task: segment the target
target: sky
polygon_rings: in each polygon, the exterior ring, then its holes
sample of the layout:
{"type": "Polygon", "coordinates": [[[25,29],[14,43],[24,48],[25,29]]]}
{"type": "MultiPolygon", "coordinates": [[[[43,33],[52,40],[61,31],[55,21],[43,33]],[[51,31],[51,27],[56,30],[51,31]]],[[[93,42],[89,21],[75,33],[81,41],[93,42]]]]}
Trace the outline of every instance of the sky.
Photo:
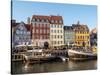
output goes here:
{"type": "Polygon", "coordinates": [[[32,17],[32,15],[48,15],[48,16],[52,15],[56,15],[56,16],[58,15],[63,17],[64,24],[65,26],[69,26],[73,24],[76,24],[78,20],[79,22],[80,20],[80,24],[84,24],[88,25],[88,26],[90,30],[96,27],[97,25],[97,6],[93,5],[81,5],[77,4],[57,3],[52,3],[42,2],[26,1],[18,1],[16,0],[12,2],[12,19],[14,19],[18,22],[24,21],[23,22],[27,23],[27,19],[28,17],[32,17]]]}

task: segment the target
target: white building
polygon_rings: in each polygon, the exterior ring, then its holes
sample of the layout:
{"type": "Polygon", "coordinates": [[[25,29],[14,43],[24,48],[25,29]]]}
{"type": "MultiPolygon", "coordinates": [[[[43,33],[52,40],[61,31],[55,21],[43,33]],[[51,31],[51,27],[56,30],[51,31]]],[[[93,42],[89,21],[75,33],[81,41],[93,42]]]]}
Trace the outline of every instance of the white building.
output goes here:
{"type": "Polygon", "coordinates": [[[51,16],[50,23],[50,37],[51,45],[52,47],[56,47],[64,45],[64,36],[63,32],[64,34],[63,27],[63,20],[62,16],[51,16]]]}

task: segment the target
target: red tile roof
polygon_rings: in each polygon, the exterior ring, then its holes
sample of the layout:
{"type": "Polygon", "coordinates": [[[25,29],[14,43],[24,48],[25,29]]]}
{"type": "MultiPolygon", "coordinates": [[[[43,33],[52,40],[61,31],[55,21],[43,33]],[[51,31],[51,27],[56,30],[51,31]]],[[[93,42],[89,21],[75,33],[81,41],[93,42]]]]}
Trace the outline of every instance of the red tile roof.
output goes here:
{"type": "Polygon", "coordinates": [[[34,15],[33,14],[32,19],[40,19],[40,20],[44,19],[47,20],[45,19],[49,20],[50,23],[53,23],[56,24],[54,23],[63,24],[63,19],[62,16],[51,16],[53,15],[49,16],[39,15],[34,15]],[[58,21],[62,21],[61,23],[58,21]],[[54,22],[51,21],[54,20],[54,22]],[[57,22],[56,23],[56,21],[57,21],[57,22]]]}
{"type": "Polygon", "coordinates": [[[33,14],[32,19],[36,18],[34,19],[41,19],[39,20],[46,19],[50,20],[50,16],[46,16],[38,15],[34,15],[33,14]]]}
{"type": "Polygon", "coordinates": [[[63,20],[62,16],[51,16],[51,20],[50,18],[51,22],[51,23],[58,24],[63,24],[63,20]],[[54,22],[51,21],[54,20],[54,22]],[[59,22],[62,21],[61,23],[59,22]],[[57,21],[57,22],[56,23],[56,21],[57,21]]]}
{"type": "Polygon", "coordinates": [[[51,16],[51,20],[63,20],[62,17],[63,16],[51,16]]]}

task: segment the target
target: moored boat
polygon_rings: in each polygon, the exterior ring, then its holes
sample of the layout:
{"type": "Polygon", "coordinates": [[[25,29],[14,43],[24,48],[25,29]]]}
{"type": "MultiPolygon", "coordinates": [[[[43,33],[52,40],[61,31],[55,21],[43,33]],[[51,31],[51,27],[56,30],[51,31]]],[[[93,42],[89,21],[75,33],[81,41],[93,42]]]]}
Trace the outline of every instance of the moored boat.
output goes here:
{"type": "Polygon", "coordinates": [[[90,52],[84,51],[79,50],[81,51],[78,50],[70,49],[69,48],[68,53],[69,59],[74,60],[86,60],[93,59],[97,59],[97,53],[90,52]]]}

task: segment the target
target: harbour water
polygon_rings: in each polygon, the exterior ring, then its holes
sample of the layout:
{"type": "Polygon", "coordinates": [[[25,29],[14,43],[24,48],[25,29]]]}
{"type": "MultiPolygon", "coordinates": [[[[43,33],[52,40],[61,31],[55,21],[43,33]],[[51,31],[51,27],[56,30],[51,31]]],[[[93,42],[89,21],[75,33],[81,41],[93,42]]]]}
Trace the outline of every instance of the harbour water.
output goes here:
{"type": "Polygon", "coordinates": [[[38,64],[33,64],[29,65],[25,64],[22,64],[22,62],[12,62],[12,69],[11,67],[12,70],[13,75],[14,74],[18,74],[33,73],[39,73],[54,72],[58,72],[69,71],[84,70],[96,70],[97,68],[97,60],[93,60],[81,61],[70,61],[72,60],[65,62],[58,62],[60,61],[54,62],[50,62],[38,64]]]}

